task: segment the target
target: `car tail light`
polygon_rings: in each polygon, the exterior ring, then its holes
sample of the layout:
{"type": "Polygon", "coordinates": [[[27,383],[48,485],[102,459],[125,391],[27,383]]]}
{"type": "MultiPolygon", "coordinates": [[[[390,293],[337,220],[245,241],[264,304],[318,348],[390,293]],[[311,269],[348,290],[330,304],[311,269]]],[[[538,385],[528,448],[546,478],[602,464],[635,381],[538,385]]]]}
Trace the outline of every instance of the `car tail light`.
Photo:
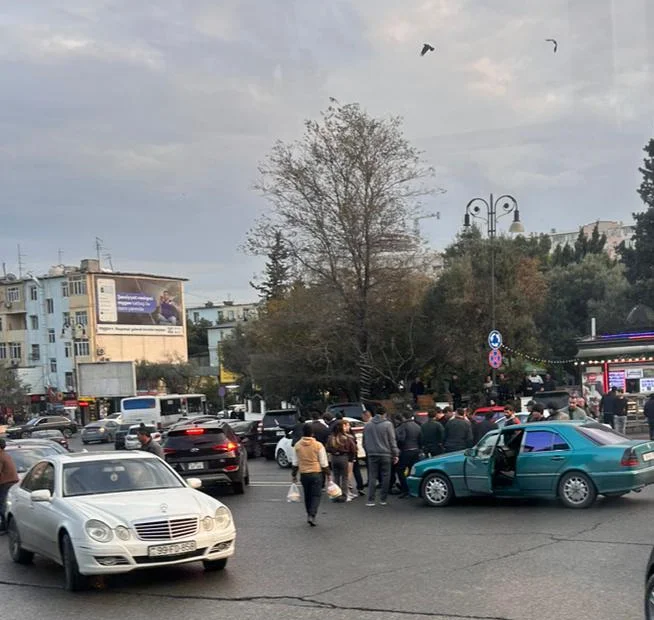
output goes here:
{"type": "Polygon", "coordinates": [[[221,444],[217,444],[212,447],[213,450],[218,451],[224,451],[229,452],[234,451],[238,449],[238,444],[237,444],[233,442],[227,442],[229,443],[221,444]]]}
{"type": "Polygon", "coordinates": [[[175,453],[176,451],[175,449],[169,448],[164,448],[164,455],[170,455],[175,453]]]}
{"type": "Polygon", "coordinates": [[[239,467],[238,465],[229,465],[231,466],[226,466],[224,469],[224,471],[229,472],[236,471],[240,468],[239,467]]]}
{"type": "Polygon", "coordinates": [[[261,422],[259,422],[257,426],[257,433],[262,433],[263,431],[263,423],[261,422]]]}
{"type": "Polygon", "coordinates": [[[621,465],[627,467],[634,467],[639,465],[639,461],[638,456],[634,452],[632,448],[625,450],[621,460],[621,465]]]}
{"type": "Polygon", "coordinates": [[[190,435],[197,435],[204,434],[205,430],[204,428],[190,428],[185,431],[185,434],[190,435]]]}

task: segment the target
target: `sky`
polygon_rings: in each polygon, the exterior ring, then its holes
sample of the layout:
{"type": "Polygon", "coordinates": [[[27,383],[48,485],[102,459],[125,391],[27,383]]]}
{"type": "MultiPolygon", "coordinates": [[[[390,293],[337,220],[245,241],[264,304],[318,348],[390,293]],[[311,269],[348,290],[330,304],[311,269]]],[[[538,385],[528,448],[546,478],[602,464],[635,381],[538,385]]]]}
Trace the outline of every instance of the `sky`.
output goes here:
{"type": "Polygon", "coordinates": [[[644,208],[636,193],[643,147],[653,134],[654,3],[645,0],[225,0],[20,0],[0,0],[0,260],[15,273],[20,245],[24,269],[40,273],[60,260],[69,265],[95,255],[98,236],[115,269],[188,277],[186,305],[229,299],[242,303],[257,298],[249,283],[263,263],[238,249],[256,220],[269,206],[252,188],[261,162],[277,139],[289,141],[302,136],[304,119],[317,118],[333,96],[341,103],[359,102],[373,116],[403,116],[406,135],[435,169],[434,185],[448,190],[424,200],[424,213],[440,213],[442,217],[421,220],[421,231],[430,246],[443,249],[460,229],[466,204],[472,197],[509,193],[516,197],[527,233],[573,230],[598,218],[630,222],[632,213],[644,208]],[[419,57],[423,42],[433,43],[436,52],[419,57]],[[547,38],[558,39],[557,54],[547,38]]]}

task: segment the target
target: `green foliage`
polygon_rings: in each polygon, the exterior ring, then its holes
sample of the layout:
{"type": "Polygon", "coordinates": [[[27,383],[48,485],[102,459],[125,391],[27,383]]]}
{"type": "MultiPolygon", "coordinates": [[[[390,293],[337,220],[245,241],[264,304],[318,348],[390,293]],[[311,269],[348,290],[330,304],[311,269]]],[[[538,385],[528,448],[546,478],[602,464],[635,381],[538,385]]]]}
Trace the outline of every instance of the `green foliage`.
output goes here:
{"type": "Polygon", "coordinates": [[[8,407],[14,410],[20,410],[26,405],[27,399],[27,394],[26,387],[20,382],[14,369],[0,365],[0,407],[8,407]]]}
{"type": "Polygon", "coordinates": [[[291,275],[290,254],[286,247],[281,230],[274,230],[272,242],[269,250],[267,254],[268,258],[265,266],[264,279],[261,283],[250,282],[250,284],[259,294],[262,301],[269,301],[282,299],[290,287],[291,281],[291,275]]]}
{"type": "Polygon", "coordinates": [[[198,355],[206,354],[208,351],[208,328],[212,326],[211,322],[205,319],[200,319],[200,321],[196,323],[191,321],[187,321],[186,329],[187,337],[188,356],[192,358],[198,355]]]}
{"type": "Polygon", "coordinates": [[[201,387],[203,379],[199,374],[197,365],[191,362],[172,361],[166,362],[152,362],[140,359],[135,366],[138,389],[157,390],[163,386],[170,393],[194,393],[201,387]]]}

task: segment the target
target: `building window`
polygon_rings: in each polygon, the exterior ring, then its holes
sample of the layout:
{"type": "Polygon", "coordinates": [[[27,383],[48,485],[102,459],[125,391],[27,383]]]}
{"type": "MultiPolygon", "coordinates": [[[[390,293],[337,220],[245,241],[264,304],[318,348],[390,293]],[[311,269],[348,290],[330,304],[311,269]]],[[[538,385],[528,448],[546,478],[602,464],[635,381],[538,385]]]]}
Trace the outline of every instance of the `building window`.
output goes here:
{"type": "Polygon", "coordinates": [[[218,322],[222,322],[224,318],[224,314],[223,311],[218,311],[217,315],[218,317],[218,322]]]}
{"type": "Polygon", "coordinates": [[[87,326],[88,324],[88,314],[86,310],[82,311],[79,311],[75,312],[75,323],[80,325],[87,326]]]}
{"type": "Polygon", "coordinates": [[[4,318],[0,317],[0,331],[3,331],[3,319],[4,318]]]}
{"type": "Polygon", "coordinates": [[[61,289],[62,297],[66,298],[67,297],[69,296],[69,285],[67,280],[61,282],[61,289]]]}
{"type": "Polygon", "coordinates": [[[233,310],[229,310],[231,311],[228,311],[228,317],[229,321],[234,321],[235,317],[234,311],[233,310]]]}
{"type": "Polygon", "coordinates": [[[70,327],[71,323],[70,316],[70,312],[63,312],[62,315],[63,327],[64,329],[70,327]]]}
{"type": "Polygon", "coordinates": [[[65,382],[66,390],[69,391],[73,391],[74,389],[73,373],[71,372],[66,372],[65,375],[65,382]]]}
{"type": "Polygon", "coordinates": [[[6,359],[7,357],[7,347],[6,343],[0,343],[0,359],[6,359]]]}
{"type": "Polygon", "coordinates": [[[48,330],[48,341],[50,344],[54,344],[56,341],[56,339],[55,330],[51,328],[49,329],[48,330]]]}
{"type": "Polygon", "coordinates": [[[30,328],[33,330],[37,330],[39,329],[39,325],[38,316],[36,315],[30,315],[30,328]]]}
{"type": "Polygon", "coordinates": [[[79,278],[77,279],[71,279],[69,282],[69,292],[71,296],[79,296],[87,294],[87,290],[86,279],[79,278]]]}
{"type": "Polygon", "coordinates": [[[194,312],[193,315],[193,321],[194,323],[198,323],[200,320],[200,316],[199,312],[194,312]]]}
{"type": "Polygon", "coordinates": [[[50,372],[52,373],[56,373],[57,371],[57,361],[55,358],[51,358],[50,361],[50,372]]]}
{"type": "Polygon", "coordinates": [[[21,359],[22,355],[22,350],[21,343],[11,342],[13,343],[9,343],[9,351],[11,359],[21,359]]]}
{"type": "Polygon", "coordinates": [[[90,352],[89,341],[77,341],[74,343],[75,351],[75,355],[80,357],[89,356],[90,352]]]}
{"type": "Polygon", "coordinates": [[[48,314],[53,314],[54,312],[54,302],[52,298],[48,298],[47,300],[46,298],[46,309],[48,314]]]}
{"type": "Polygon", "coordinates": [[[72,357],[72,343],[70,342],[66,342],[64,346],[65,357],[68,358],[72,357]]]}
{"type": "Polygon", "coordinates": [[[31,345],[31,360],[34,361],[38,361],[40,358],[40,347],[38,344],[35,344],[31,345]]]}
{"type": "Polygon", "coordinates": [[[8,287],[6,294],[6,298],[7,302],[19,302],[21,299],[20,288],[16,287],[8,287]]]}
{"type": "Polygon", "coordinates": [[[30,286],[30,300],[33,301],[37,301],[38,297],[37,287],[35,286],[30,286]]]}

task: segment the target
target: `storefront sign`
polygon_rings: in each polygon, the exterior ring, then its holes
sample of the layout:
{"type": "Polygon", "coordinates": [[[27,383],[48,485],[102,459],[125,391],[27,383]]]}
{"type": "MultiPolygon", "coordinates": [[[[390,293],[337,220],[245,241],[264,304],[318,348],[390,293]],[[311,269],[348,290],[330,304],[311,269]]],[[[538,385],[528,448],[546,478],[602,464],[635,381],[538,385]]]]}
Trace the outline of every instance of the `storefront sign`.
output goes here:
{"type": "Polygon", "coordinates": [[[654,378],[643,378],[640,382],[640,388],[641,392],[654,392],[654,378]]]}
{"type": "Polygon", "coordinates": [[[632,368],[626,370],[626,378],[629,379],[641,379],[643,376],[643,369],[641,368],[632,368]]]}
{"type": "Polygon", "coordinates": [[[608,375],[609,381],[609,389],[613,387],[624,390],[626,386],[625,370],[618,370],[616,371],[609,371],[608,375]]]}

